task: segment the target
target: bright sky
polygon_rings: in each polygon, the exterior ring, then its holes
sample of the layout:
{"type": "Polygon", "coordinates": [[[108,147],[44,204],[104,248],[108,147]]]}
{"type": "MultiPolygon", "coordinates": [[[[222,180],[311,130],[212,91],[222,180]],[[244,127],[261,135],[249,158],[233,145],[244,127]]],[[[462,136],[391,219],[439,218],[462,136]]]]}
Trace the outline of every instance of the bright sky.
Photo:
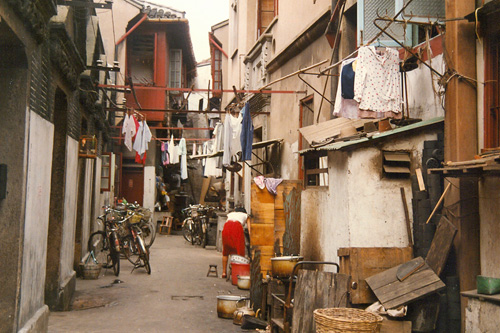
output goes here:
{"type": "Polygon", "coordinates": [[[211,31],[211,26],[228,19],[229,11],[229,0],[147,0],[151,2],[159,3],[177,10],[186,12],[186,17],[189,21],[190,31],[191,37],[197,63],[210,57],[210,54],[208,40],[208,32],[211,31]]]}

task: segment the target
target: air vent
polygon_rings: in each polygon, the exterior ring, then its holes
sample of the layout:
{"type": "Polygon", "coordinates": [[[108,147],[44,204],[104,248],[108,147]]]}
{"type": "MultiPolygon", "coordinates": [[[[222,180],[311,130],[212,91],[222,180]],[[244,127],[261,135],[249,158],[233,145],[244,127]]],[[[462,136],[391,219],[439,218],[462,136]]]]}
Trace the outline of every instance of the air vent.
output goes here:
{"type": "Polygon", "coordinates": [[[383,174],[389,177],[406,178],[410,178],[410,163],[411,165],[410,153],[406,152],[389,152],[385,151],[383,154],[383,174]]]}

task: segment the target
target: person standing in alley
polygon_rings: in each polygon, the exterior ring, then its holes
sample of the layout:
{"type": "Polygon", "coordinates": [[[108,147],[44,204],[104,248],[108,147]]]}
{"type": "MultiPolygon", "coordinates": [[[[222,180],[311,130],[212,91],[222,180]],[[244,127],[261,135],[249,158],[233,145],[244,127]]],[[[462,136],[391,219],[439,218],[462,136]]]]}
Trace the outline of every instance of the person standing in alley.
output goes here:
{"type": "Polygon", "coordinates": [[[229,255],[234,254],[245,257],[245,234],[249,233],[247,221],[248,215],[244,207],[237,207],[235,211],[227,214],[227,220],[222,231],[222,244],[223,248],[222,255],[222,261],[223,269],[222,278],[227,278],[227,264],[229,255]]]}

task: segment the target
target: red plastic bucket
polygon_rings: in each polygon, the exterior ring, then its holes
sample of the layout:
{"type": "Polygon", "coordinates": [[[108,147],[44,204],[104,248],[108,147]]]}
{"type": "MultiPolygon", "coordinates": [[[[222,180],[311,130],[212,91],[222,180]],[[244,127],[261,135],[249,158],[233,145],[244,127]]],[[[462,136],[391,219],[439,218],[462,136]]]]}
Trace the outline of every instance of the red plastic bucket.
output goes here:
{"type": "Polygon", "coordinates": [[[238,263],[234,262],[232,263],[231,264],[231,280],[233,285],[237,285],[238,281],[237,275],[244,276],[249,276],[250,274],[250,264],[238,263]]]}

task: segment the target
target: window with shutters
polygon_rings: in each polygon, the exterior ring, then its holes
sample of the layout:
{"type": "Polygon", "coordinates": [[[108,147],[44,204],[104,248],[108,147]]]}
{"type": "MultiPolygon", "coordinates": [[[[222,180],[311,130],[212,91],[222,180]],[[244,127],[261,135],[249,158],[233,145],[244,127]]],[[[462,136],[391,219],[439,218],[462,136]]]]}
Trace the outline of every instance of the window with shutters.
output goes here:
{"type": "Polygon", "coordinates": [[[222,90],[222,52],[216,48],[212,47],[212,57],[211,61],[212,73],[212,88],[214,91],[214,96],[219,96],[220,98],[221,92],[216,92],[216,90],[222,90]]]}
{"type": "MultiPolygon", "coordinates": [[[[365,45],[374,38],[381,30],[377,26],[383,28],[387,26],[388,22],[379,20],[375,21],[379,17],[394,18],[409,0],[358,0],[357,5],[357,12],[358,45],[365,45]]],[[[405,20],[417,23],[433,21],[445,17],[445,0],[413,0],[396,19],[401,20],[405,20]]],[[[419,43],[419,31],[418,24],[405,24],[394,22],[389,27],[385,33],[376,38],[373,43],[383,46],[399,46],[395,39],[404,45],[409,46],[414,46],[419,43]]]]}
{"type": "Polygon", "coordinates": [[[258,0],[258,28],[257,26],[258,38],[264,32],[274,18],[278,13],[278,0],[258,0]]]}
{"type": "Polygon", "coordinates": [[[181,88],[182,82],[182,49],[173,49],[170,51],[169,76],[169,87],[174,88],[181,88]]]}
{"type": "Polygon", "coordinates": [[[154,82],[154,60],[155,38],[154,34],[131,34],[127,41],[128,59],[127,57],[128,69],[129,69],[128,74],[130,74],[134,84],[141,84],[152,85],[154,82]]]}

